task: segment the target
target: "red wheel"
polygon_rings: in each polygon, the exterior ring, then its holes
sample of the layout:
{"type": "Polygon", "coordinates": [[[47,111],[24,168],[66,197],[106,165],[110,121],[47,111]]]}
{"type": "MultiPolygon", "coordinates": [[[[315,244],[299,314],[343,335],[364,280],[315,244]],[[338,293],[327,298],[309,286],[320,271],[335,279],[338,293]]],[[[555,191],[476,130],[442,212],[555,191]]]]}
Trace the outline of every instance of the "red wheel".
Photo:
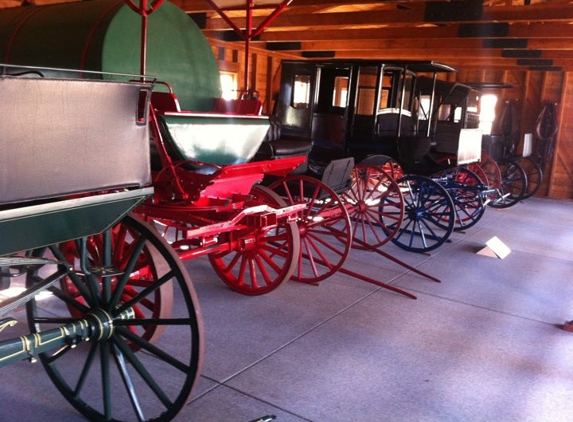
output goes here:
{"type": "Polygon", "coordinates": [[[471,163],[466,166],[466,167],[475,174],[476,174],[483,185],[489,187],[489,183],[487,175],[483,168],[480,165],[480,163],[471,163]]]}
{"type": "MultiPolygon", "coordinates": [[[[85,241],[85,246],[78,241],[71,241],[60,244],[59,248],[66,261],[72,264],[76,273],[93,275],[92,280],[97,280],[98,286],[90,285],[89,287],[101,295],[113,294],[118,285],[118,280],[123,277],[123,273],[119,271],[113,272],[111,268],[125,268],[137,249],[138,235],[130,226],[123,224],[118,224],[106,233],[88,237],[85,241]],[[105,248],[111,242],[113,254],[106,256],[104,252],[105,248]],[[105,285],[111,287],[111,292],[103,292],[103,277],[107,278],[105,285]],[[112,239],[105,239],[108,235],[112,239]]],[[[119,303],[125,303],[133,299],[141,289],[155,283],[158,278],[158,272],[157,263],[162,262],[155,256],[156,251],[150,248],[141,251],[138,255],[126,284],[122,289],[119,303]]],[[[133,308],[135,318],[168,318],[172,315],[173,299],[173,290],[171,282],[160,286],[154,293],[138,303],[133,308]]],[[[80,291],[81,284],[69,277],[65,277],[61,282],[62,291],[75,300],[67,305],[71,315],[76,318],[80,318],[84,312],[80,305],[85,304],[88,291],[80,291]]],[[[164,326],[158,325],[141,326],[138,335],[152,343],[161,336],[164,326]]],[[[128,326],[131,331],[136,332],[135,326],[128,326]]]]}
{"type": "Polygon", "coordinates": [[[283,197],[288,204],[295,204],[306,203],[307,207],[299,217],[298,225],[302,242],[302,246],[297,268],[292,279],[299,282],[312,283],[322,281],[337,271],[343,264],[347,257],[352,245],[352,236],[350,220],[344,204],[335,192],[323,183],[311,177],[293,175],[276,182],[269,187],[283,197]]]}
{"type": "Polygon", "coordinates": [[[385,155],[371,155],[360,162],[360,164],[366,164],[378,167],[389,175],[392,179],[397,180],[405,175],[405,174],[400,164],[393,158],[389,156],[385,155]]]}
{"type": "MultiPolygon", "coordinates": [[[[281,218],[276,226],[249,227],[231,232],[233,239],[229,240],[229,249],[210,254],[209,259],[212,266],[221,279],[232,289],[240,293],[248,295],[259,295],[267,293],[277,288],[289,279],[295,270],[297,259],[300,254],[300,243],[299,230],[296,223],[287,222],[285,218],[281,218]]],[[[286,205],[282,198],[267,188],[255,185],[252,190],[252,201],[247,202],[246,206],[265,204],[280,208],[286,205]]]]}
{"type": "MultiPolygon", "coordinates": [[[[346,204],[349,215],[353,225],[353,238],[359,240],[377,248],[388,242],[399,230],[404,217],[404,201],[398,185],[386,172],[375,166],[366,164],[359,164],[354,167],[352,174],[352,184],[350,189],[343,194],[342,198],[346,204]]],[[[360,248],[362,246],[354,244],[354,247],[360,248]]]]}
{"type": "Polygon", "coordinates": [[[487,185],[492,189],[501,189],[501,184],[502,178],[500,169],[498,165],[493,158],[486,153],[482,152],[482,158],[480,164],[480,166],[487,178],[487,185]]]}

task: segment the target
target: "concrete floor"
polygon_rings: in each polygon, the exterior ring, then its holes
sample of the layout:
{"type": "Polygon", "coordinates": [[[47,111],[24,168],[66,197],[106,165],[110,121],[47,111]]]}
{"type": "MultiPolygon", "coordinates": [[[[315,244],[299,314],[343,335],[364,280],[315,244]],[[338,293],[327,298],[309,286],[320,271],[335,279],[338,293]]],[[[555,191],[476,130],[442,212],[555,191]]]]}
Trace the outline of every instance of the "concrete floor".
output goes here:
{"type": "MultiPolygon", "coordinates": [[[[410,254],[388,244],[382,250],[442,280],[440,284],[412,273],[372,252],[353,250],[344,266],[417,295],[417,300],[339,273],[317,286],[291,282],[267,295],[249,298],[230,291],[216,276],[205,258],[186,263],[199,297],[205,324],[205,360],[199,385],[191,402],[174,421],[207,422],[247,422],[265,415],[276,415],[276,422],[377,422],[381,421],[430,422],[447,421],[544,422],[573,420],[573,333],[562,330],[561,324],[573,318],[573,202],[533,198],[506,210],[487,209],[483,219],[466,233],[454,233],[452,241],[429,255],[410,254]],[[512,250],[504,260],[476,254],[495,235],[512,250]]],[[[58,394],[40,365],[21,362],[2,369],[0,421],[53,421],[68,422],[85,420],[58,394]]]]}

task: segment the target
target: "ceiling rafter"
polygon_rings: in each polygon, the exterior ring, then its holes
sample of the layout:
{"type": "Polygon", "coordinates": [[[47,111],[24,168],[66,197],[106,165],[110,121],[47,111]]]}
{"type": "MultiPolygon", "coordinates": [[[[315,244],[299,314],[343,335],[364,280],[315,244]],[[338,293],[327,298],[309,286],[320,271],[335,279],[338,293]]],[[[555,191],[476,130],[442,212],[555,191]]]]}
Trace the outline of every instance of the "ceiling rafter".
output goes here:
{"type": "MultiPolygon", "coordinates": [[[[428,21],[423,9],[397,9],[385,11],[352,12],[344,13],[340,12],[332,13],[297,14],[284,13],[273,21],[273,27],[311,27],[334,28],[342,26],[354,26],[358,27],[372,25],[395,24],[442,24],[453,23],[449,19],[428,21]]],[[[517,22],[573,22],[573,5],[540,4],[528,6],[508,6],[488,7],[484,8],[482,17],[465,21],[467,23],[506,22],[510,23],[517,22]]],[[[224,30],[228,29],[227,23],[219,18],[214,17],[209,19],[205,29],[214,30],[224,30]]],[[[234,18],[233,23],[239,27],[244,28],[246,21],[242,18],[234,18]]],[[[258,25],[264,18],[258,17],[253,20],[253,25],[258,25]]]]}
{"type": "MultiPolygon", "coordinates": [[[[573,0],[388,0],[360,0],[356,2],[345,0],[294,0],[287,8],[265,31],[252,41],[254,46],[306,57],[312,56],[385,59],[392,57],[457,61],[468,67],[477,63],[481,66],[488,63],[489,67],[523,69],[526,62],[513,55],[533,56],[544,63],[549,60],[573,72],[573,0]]],[[[173,0],[190,13],[204,13],[206,17],[204,32],[207,37],[232,41],[228,36],[229,26],[206,8],[204,0],[173,0]]],[[[233,21],[239,27],[245,27],[244,12],[234,12],[233,21]]],[[[264,18],[254,17],[254,26],[264,18]]]]}
{"type": "MultiPolygon", "coordinates": [[[[550,63],[556,67],[560,66],[567,71],[573,71],[573,0],[359,0],[354,2],[347,0],[293,0],[288,6],[262,33],[252,40],[253,46],[270,50],[287,52],[292,56],[312,56],[385,59],[389,58],[442,60],[463,67],[489,67],[493,69],[523,69],[529,62],[550,63]]],[[[169,0],[192,16],[198,15],[205,35],[210,38],[239,42],[239,36],[231,37],[232,29],[205,0],[169,0]]],[[[240,5],[248,0],[214,0],[223,2],[231,8],[228,13],[231,20],[239,29],[246,26],[246,11],[240,5]]],[[[255,4],[253,26],[257,27],[269,14],[278,0],[252,0],[255,4]]],[[[57,3],[71,0],[32,0],[37,4],[57,3]]],[[[0,5],[10,6],[23,0],[0,0],[0,5]]]]}

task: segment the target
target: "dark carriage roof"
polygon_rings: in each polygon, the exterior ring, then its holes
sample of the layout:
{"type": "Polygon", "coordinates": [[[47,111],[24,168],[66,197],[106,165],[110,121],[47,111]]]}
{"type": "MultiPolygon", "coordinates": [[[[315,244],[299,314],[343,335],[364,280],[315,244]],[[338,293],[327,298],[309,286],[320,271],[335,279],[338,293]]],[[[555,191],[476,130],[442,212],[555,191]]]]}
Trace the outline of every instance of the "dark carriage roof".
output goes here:
{"type": "Polygon", "coordinates": [[[285,62],[295,62],[306,63],[313,62],[319,66],[338,66],[342,67],[359,65],[364,66],[377,66],[383,64],[390,67],[405,68],[412,71],[422,73],[430,73],[457,72],[457,69],[447,64],[441,62],[433,61],[407,60],[378,60],[356,59],[351,60],[347,59],[328,60],[305,61],[295,60],[285,60],[285,62]]]}
{"type": "MultiPolygon", "coordinates": [[[[436,93],[443,95],[442,103],[457,104],[464,100],[474,88],[468,85],[456,82],[452,82],[441,80],[435,80],[435,86],[436,93]]],[[[417,79],[417,89],[423,94],[431,94],[434,83],[434,79],[432,78],[422,76],[417,79]]]]}

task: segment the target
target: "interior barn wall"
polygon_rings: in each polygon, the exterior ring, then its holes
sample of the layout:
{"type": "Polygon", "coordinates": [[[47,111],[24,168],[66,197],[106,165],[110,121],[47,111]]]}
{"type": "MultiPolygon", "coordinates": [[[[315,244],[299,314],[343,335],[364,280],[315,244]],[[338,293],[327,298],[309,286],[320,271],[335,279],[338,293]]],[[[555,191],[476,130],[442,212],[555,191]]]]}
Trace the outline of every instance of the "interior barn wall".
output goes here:
{"type": "MultiPolygon", "coordinates": [[[[267,51],[266,50],[250,47],[251,56],[249,62],[249,88],[258,92],[263,103],[263,113],[267,114],[271,114],[274,103],[274,99],[278,96],[278,92],[280,88],[280,68],[281,60],[286,59],[295,59],[300,58],[293,55],[267,51]]],[[[215,55],[219,60],[219,66],[221,71],[225,70],[230,71],[237,72],[238,76],[237,80],[238,90],[244,89],[245,71],[245,45],[241,42],[226,42],[214,39],[208,39],[212,46],[215,55]]]]}
{"type": "Polygon", "coordinates": [[[461,70],[458,75],[458,81],[467,83],[474,82],[487,82],[511,84],[512,88],[499,89],[484,91],[497,94],[500,100],[510,99],[517,102],[518,119],[520,123],[520,143],[516,152],[521,153],[523,148],[523,140],[526,133],[531,133],[533,137],[533,152],[541,142],[550,142],[545,162],[542,186],[536,195],[559,199],[573,199],[573,73],[554,71],[548,72],[527,70],[521,71],[461,70]],[[559,125],[559,130],[551,141],[543,141],[536,136],[535,127],[538,116],[545,102],[555,103],[559,125]]]}
{"type": "Polygon", "coordinates": [[[558,119],[560,128],[556,136],[555,152],[552,164],[552,172],[549,181],[548,196],[554,198],[563,199],[561,198],[573,199],[573,72],[568,72],[564,74],[560,101],[557,107],[558,119]]]}

